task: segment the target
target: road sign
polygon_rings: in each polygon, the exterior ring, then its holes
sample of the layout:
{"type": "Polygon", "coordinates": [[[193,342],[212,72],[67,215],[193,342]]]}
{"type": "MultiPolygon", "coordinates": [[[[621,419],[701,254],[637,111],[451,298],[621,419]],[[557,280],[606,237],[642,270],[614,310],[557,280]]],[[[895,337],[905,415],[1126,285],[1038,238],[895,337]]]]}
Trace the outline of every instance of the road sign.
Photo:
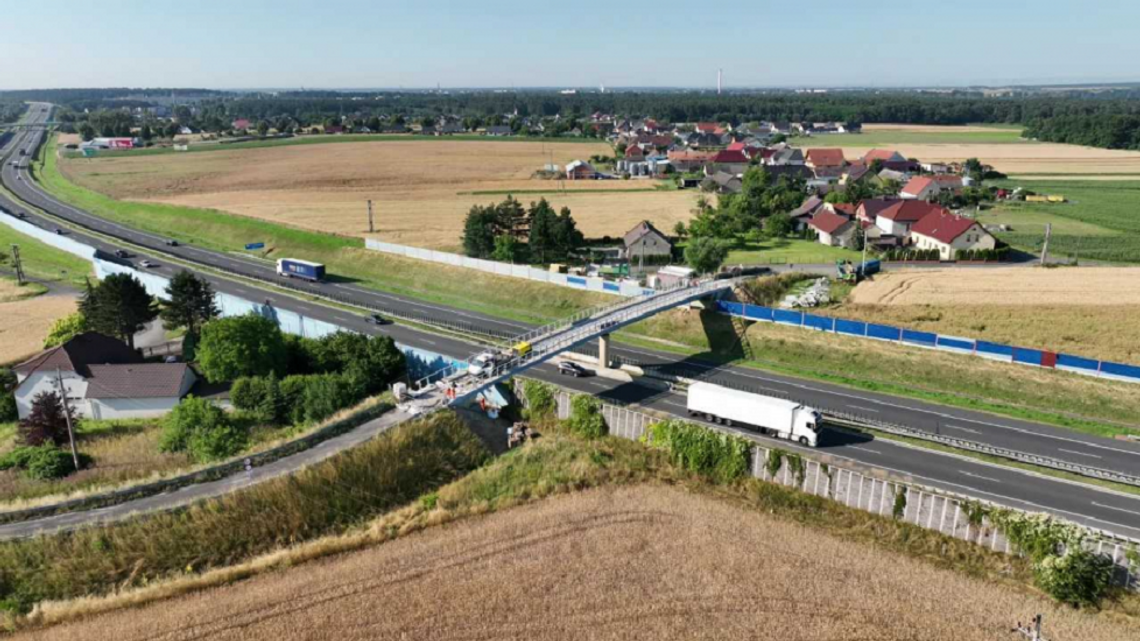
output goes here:
{"type": "Polygon", "coordinates": [[[266,246],[264,242],[259,242],[255,243],[246,244],[245,247],[246,250],[253,250],[262,249],[266,246]]]}

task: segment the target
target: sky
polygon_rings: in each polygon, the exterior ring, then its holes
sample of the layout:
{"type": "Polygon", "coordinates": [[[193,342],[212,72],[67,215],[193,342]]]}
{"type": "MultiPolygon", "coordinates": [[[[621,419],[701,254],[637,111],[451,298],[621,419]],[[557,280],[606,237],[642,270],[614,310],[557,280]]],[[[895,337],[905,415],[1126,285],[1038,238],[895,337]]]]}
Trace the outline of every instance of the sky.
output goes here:
{"type": "Polygon", "coordinates": [[[955,2],[845,2],[838,0],[751,0],[719,3],[667,0],[644,3],[487,0],[477,2],[361,0],[201,0],[194,2],[159,0],[1,0],[0,5],[0,89],[63,87],[343,88],[514,87],[715,87],[717,68],[722,68],[726,87],[942,86],[1083,83],[1140,81],[1139,1],[1133,0],[959,0],[955,2]]]}

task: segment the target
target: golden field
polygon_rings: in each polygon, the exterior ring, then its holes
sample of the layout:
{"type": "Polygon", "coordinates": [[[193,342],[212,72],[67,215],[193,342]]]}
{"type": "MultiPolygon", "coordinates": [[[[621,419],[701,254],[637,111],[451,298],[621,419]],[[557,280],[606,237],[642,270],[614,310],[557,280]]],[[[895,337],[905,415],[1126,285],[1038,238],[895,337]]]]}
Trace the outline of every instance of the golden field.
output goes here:
{"type": "Polygon", "coordinates": [[[1069,641],[1104,641],[1131,638],[1136,626],[1052,604],[1047,600],[947,570],[867,544],[846,542],[838,537],[674,488],[638,486],[582,492],[440,526],[374,547],[262,575],[242,582],[12,637],[19,639],[239,639],[243,641],[333,638],[345,641],[397,638],[436,639],[722,639],[737,638],[812,641],[840,639],[937,639],[979,641],[1010,637],[1009,628],[1037,613],[1044,613],[1049,637],[1069,641]]]}
{"type": "Polygon", "coordinates": [[[106,156],[95,159],[68,158],[60,167],[70,180],[115,198],[215,209],[321,231],[360,236],[367,235],[366,201],[374,200],[378,237],[386,241],[440,249],[454,249],[459,245],[464,217],[472,205],[497,202],[513,191],[524,204],[544,196],[557,208],[570,207],[579,226],[587,236],[618,236],[645,218],[666,230],[688,217],[698,195],[693,192],[655,190],[656,182],[644,180],[556,181],[532,179],[533,173],[552,161],[561,165],[598,154],[612,156],[613,150],[604,143],[573,143],[391,140],[372,142],[305,145],[144,156],[106,156]]]}
{"type": "Polygon", "coordinates": [[[42,349],[43,340],[47,335],[54,321],[75,311],[77,307],[76,301],[73,297],[62,295],[46,295],[35,297],[23,297],[22,293],[15,283],[6,279],[0,279],[0,364],[18,362],[42,349]]]}

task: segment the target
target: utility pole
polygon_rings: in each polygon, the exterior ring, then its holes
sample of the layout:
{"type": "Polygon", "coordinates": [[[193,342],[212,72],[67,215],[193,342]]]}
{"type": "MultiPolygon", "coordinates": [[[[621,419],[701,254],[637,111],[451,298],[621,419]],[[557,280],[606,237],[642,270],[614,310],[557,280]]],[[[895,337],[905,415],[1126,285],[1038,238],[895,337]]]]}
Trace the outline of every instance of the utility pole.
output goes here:
{"type": "Polygon", "coordinates": [[[11,245],[14,266],[19,286],[20,285],[24,285],[26,281],[22,267],[22,263],[19,251],[19,247],[16,243],[11,245]]]}
{"type": "Polygon", "coordinates": [[[57,381],[60,391],[69,438],[71,452],[75,469],[77,472],[80,468],[73,426],[71,420],[71,414],[67,395],[67,391],[64,385],[60,368],[57,367],[57,381]]]}
{"type": "Polygon", "coordinates": [[[1048,247],[1051,234],[1051,223],[1046,223],[1045,230],[1044,239],[1040,262],[1041,265],[1045,265],[1047,261],[1048,247]]]}
{"type": "Polygon", "coordinates": [[[373,205],[372,199],[367,201],[368,215],[368,219],[369,233],[374,233],[373,205]]]}

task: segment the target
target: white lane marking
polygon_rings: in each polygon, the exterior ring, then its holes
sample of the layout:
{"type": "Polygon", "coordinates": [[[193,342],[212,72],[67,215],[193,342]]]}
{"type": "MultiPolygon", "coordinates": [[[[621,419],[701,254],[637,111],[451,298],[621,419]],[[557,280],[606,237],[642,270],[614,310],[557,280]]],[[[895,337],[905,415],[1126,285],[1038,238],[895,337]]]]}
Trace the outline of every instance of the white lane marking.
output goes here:
{"type": "Polygon", "coordinates": [[[427,344],[435,346],[438,344],[436,341],[425,338],[421,341],[427,344]]]}
{"type": "Polygon", "coordinates": [[[859,446],[852,445],[847,447],[850,449],[856,449],[854,450],[864,451],[879,455],[883,455],[881,451],[859,446]]]}
{"type": "Polygon", "coordinates": [[[874,413],[879,413],[879,410],[871,408],[855,405],[848,406],[852,409],[866,411],[874,413]]]}
{"type": "Polygon", "coordinates": [[[662,401],[664,404],[669,405],[687,410],[687,405],[682,404],[667,400],[662,401]]]}
{"type": "Polygon", "coordinates": [[[989,481],[997,483],[1001,483],[1001,481],[993,478],[980,475],[965,471],[959,470],[960,474],[971,477],[989,481]]]}
{"type": "Polygon", "coordinates": [[[1122,512],[1133,515],[1140,516],[1140,512],[1136,512],[1112,506],[1101,504],[1094,501],[1091,504],[1102,508],[1117,511],[1122,512]]]}
{"type": "Polygon", "coordinates": [[[954,425],[947,424],[942,426],[944,428],[957,430],[973,434],[981,434],[981,432],[977,430],[972,429],[954,425]]]}
{"type": "Polygon", "coordinates": [[[1093,458],[1098,459],[1102,459],[1102,456],[1095,455],[1083,452],[1076,451],[1062,448],[1058,448],[1058,451],[1065,452],[1071,454],[1093,458]]]}
{"type": "MultiPolygon", "coordinates": [[[[723,372],[728,374],[816,392],[832,396],[843,397],[882,406],[922,413],[957,421],[1000,428],[1019,432],[1033,436],[1072,442],[1088,447],[1092,447],[1140,457],[1140,451],[1128,450],[1047,433],[996,423],[953,415],[929,409],[884,401],[854,394],[820,388],[789,380],[776,379],[743,371],[739,368],[728,370],[709,368],[709,372],[723,372]]],[[[655,354],[623,345],[619,351],[639,354],[660,359],[660,354],[655,354]]]]}

